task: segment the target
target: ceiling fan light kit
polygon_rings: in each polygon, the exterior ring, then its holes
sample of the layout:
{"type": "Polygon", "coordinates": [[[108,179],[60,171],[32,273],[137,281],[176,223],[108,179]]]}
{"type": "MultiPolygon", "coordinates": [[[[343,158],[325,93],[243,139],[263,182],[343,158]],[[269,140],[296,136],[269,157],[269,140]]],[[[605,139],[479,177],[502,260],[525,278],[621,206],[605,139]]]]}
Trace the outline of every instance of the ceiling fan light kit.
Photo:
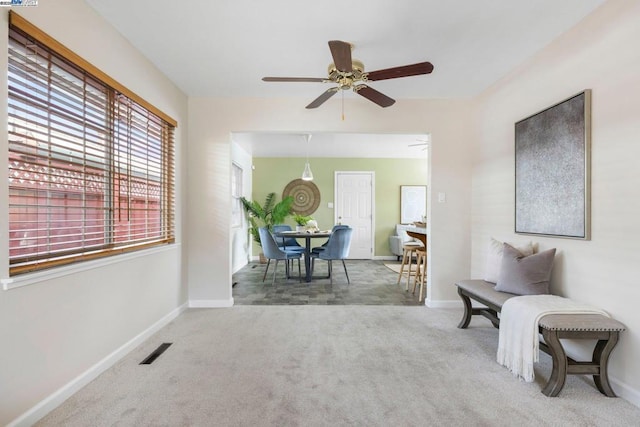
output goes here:
{"type": "Polygon", "coordinates": [[[340,90],[351,90],[367,99],[384,108],[394,105],[395,100],[368,86],[366,82],[406,77],[431,73],[434,67],[431,63],[425,62],[379,70],[366,73],[364,63],[351,57],[352,44],[343,41],[333,40],[328,42],[333,59],[333,63],[328,66],[328,78],[286,77],[265,77],[261,80],[268,82],[310,82],[333,83],[338,85],[329,89],[305,107],[309,109],[317,108],[334,95],[340,90]]]}

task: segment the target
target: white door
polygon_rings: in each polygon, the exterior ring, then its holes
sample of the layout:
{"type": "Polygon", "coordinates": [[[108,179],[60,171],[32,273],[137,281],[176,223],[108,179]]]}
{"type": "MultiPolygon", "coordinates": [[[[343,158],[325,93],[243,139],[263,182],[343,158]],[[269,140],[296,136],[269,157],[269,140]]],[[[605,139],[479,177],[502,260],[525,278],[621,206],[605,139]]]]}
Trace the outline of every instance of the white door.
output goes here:
{"type": "Polygon", "coordinates": [[[373,216],[374,172],[335,172],[335,209],[336,223],[349,225],[353,230],[349,259],[373,259],[373,226],[374,220],[373,216]]]}

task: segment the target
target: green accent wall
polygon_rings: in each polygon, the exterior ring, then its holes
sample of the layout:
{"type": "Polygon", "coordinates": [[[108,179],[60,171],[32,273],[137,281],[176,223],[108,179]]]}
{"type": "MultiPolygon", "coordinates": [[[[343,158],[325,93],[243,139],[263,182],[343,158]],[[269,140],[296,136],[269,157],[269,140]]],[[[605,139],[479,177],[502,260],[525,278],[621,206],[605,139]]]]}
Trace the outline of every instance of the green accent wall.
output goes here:
{"type": "MultiPolygon", "coordinates": [[[[375,171],[375,213],[374,256],[390,256],[388,237],[392,234],[394,227],[400,220],[400,185],[427,185],[428,177],[428,166],[427,159],[340,158],[310,158],[310,164],[314,177],[313,181],[319,189],[321,201],[317,211],[310,215],[318,222],[319,229],[330,229],[334,223],[334,209],[328,207],[328,202],[334,202],[334,175],[336,171],[375,171]]],[[[254,166],[252,184],[253,193],[252,198],[262,203],[269,192],[276,192],[278,202],[282,198],[282,192],[288,183],[301,177],[306,159],[302,158],[253,158],[254,166]]],[[[294,226],[296,225],[290,217],[286,222],[294,226]]],[[[253,251],[254,255],[259,252],[254,245],[253,251]]]]}

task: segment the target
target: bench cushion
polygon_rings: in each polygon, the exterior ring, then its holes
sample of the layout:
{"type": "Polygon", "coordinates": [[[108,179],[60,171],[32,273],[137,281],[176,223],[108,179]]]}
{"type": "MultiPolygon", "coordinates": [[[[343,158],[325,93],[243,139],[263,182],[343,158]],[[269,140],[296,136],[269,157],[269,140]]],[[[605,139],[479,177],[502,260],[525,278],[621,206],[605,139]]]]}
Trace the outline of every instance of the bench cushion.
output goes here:
{"type": "Polygon", "coordinates": [[[540,318],[539,322],[539,326],[544,329],[555,331],[625,331],[625,326],[618,321],[600,314],[549,314],[540,318]]]}
{"type": "Polygon", "coordinates": [[[495,291],[495,284],[482,280],[462,280],[455,283],[458,287],[482,299],[492,303],[497,306],[501,307],[505,301],[517,295],[504,292],[495,291]]]}

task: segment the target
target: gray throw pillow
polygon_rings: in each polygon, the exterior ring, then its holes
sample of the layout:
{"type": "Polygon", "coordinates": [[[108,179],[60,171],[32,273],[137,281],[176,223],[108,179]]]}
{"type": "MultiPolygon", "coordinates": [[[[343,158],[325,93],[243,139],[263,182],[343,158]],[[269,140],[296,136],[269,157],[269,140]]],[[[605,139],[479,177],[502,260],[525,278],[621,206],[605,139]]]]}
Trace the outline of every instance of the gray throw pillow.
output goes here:
{"type": "Polygon", "coordinates": [[[549,282],[556,249],[551,249],[531,255],[527,256],[522,255],[519,251],[508,244],[504,243],[502,260],[500,272],[495,288],[496,291],[506,292],[518,295],[526,295],[549,294],[549,282]]]}
{"type": "MultiPolygon", "coordinates": [[[[503,251],[503,242],[497,240],[493,238],[490,238],[486,263],[485,272],[483,279],[488,282],[497,283],[501,267],[503,251]]],[[[520,246],[510,245],[526,256],[533,254],[535,252],[533,242],[530,241],[519,245],[520,246]]]]}

